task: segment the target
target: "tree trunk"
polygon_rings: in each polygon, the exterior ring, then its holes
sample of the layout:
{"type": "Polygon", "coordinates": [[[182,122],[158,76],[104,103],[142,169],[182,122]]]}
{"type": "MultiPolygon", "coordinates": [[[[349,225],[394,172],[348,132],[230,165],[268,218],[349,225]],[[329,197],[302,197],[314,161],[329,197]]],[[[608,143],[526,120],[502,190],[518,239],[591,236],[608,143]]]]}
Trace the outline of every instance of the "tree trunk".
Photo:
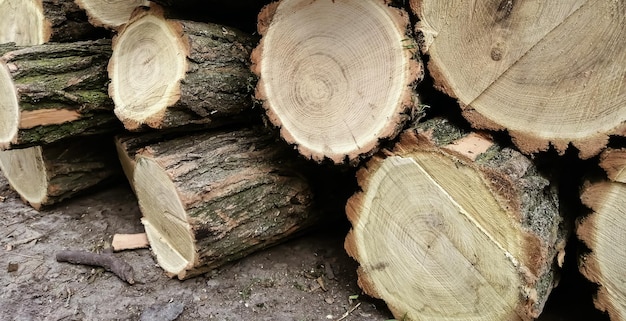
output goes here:
{"type": "Polygon", "coordinates": [[[415,53],[407,12],[388,6],[385,1],[340,0],[332,1],[284,0],[266,6],[259,16],[258,32],[263,36],[261,43],[255,50],[252,57],[254,71],[260,78],[255,97],[262,101],[271,122],[280,129],[281,135],[288,143],[296,145],[301,154],[319,162],[328,159],[335,163],[349,162],[355,163],[373,153],[381,140],[394,138],[412,114],[420,114],[413,89],[422,76],[421,62],[415,53]]]}
{"type": "Polygon", "coordinates": [[[219,25],[177,20],[168,20],[164,18],[160,9],[155,5],[138,11],[128,24],[123,27],[114,41],[113,54],[109,66],[110,87],[109,92],[115,103],[115,113],[128,130],[137,130],[144,126],[162,129],[194,124],[214,127],[241,121],[252,106],[251,94],[255,80],[249,69],[249,55],[255,42],[254,38],[239,31],[219,25]]]}
{"type": "Polygon", "coordinates": [[[622,1],[493,1],[477,3],[469,0],[453,1],[425,0],[411,0],[411,6],[420,19],[416,28],[420,34],[421,50],[429,55],[429,69],[437,87],[459,100],[465,116],[475,127],[509,131],[518,147],[526,154],[547,150],[551,144],[562,154],[571,143],[578,148],[580,158],[589,158],[599,153],[607,144],[609,135],[623,135],[626,131],[626,93],[623,89],[623,80],[626,75],[626,2],[622,1]]]}
{"type": "Polygon", "coordinates": [[[526,157],[512,149],[500,147],[481,134],[465,133],[443,120],[434,119],[404,132],[394,150],[376,156],[356,174],[362,190],[348,201],[346,210],[353,227],[346,240],[346,250],[360,263],[359,284],[366,293],[384,299],[398,320],[487,320],[492,321],[531,320],[539,315],[557,279],[555,268],[563,263],[565,236],[559,225],[561,221],[555,192],[526,157]]]}
{"type": "Polygon", "coordinates": [[[85,11],[92,25],[111,29],[115,29],[128,22],[133,11],[140,6],[149,6],[151,1],[143,0],[116,0],[112,1],[92,0],[75,0],[76,4],[85,11]]]}
{"type": "Polygon", "coordinates": [[[0,149],[19,148],[52,143],[73,136],[89,135],[107,133],[120,129],[119,123],[113,113],[113,103],[106,92],[106,65],[111,53],[110,40],[99,40],[71,43],[54,43],[25,47],[0,46],[4,54],[0,59],[0,103],[3,107],[0,111],[0,149]]]}
{"type": "Polygon", "coordinates": [[[106,182],[119,174],[119,168],[115,158],[112,144],[107,137],[89,137],[73,141],[21,149],[5,151],[0,151],[0,168],[13,189],[17,191],[23,201],[38,210],[45,206],[52,205],[82,193],[93,187],[106,182]]]}
{"type": "Polygon", "coordinates": [[[609,180],[591,183],[584,187],[581,198],[584,204],[592,210],[591,214],[578,221],[577,228],[577,235],[589,248],[591,252],[582,254],[579,263],[582,274],[593,282],[599,285],[598,292],[595,298],[595,304],[597,308],[608,313],[612,321],[626,321],[626,261],[626,212],[626,179],[624,172],[626,165],[626,149],[609,149],[601,155],[601,166],[606,170],[609,180]]]}
{"type": "Polygon", "coordinates": [[[318,221],[321,216],[311,212],[312,195],[307,180],[296,170],[292,169],[287,161],[290,149],[277,143],[273,138],[257,131],[247,129],[233,132],[208,132],[163,142],[145,147],[137,157],[133,182],[143,216],[142,220],[152,248],[161,267],[171,275],[183,279],[208,271],[226,263],[240,258],[254,251],[277,243],[318,221]]]}
{"type": "Polygon", "coordinates": [[[106,35],[105,30],[97,28],[90,24],[84,12],[71,0],[38,0],[34,1],[14,0],[5,0],[0,3],[0,43],[14,42],[18,45],[36,45],[48,42],[66,42],[82,40],[98,39],[106,35]]]}

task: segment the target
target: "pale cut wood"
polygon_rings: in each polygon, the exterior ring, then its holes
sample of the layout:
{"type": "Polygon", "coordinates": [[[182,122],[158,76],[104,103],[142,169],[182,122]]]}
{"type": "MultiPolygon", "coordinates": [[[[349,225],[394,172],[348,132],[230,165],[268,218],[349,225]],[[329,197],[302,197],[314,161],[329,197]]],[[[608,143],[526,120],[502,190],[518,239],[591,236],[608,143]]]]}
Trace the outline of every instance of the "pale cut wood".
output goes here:
{"type": "Polygon", "coordinates": [[[407,13],[401,9],[390,7],[386,1],[339,0],[331,1],[283,0],[267,5],[259,15],[258,31],[262,36],[261,43],[252,54],[253,70],[260,78],[256,90],[256,98],[261,100],[271,123],[278,127],[284,140],[296,146],[302,155],[319,162],[329,159],[335,163],[355,163],[375,152],[381,140],[394,138],[411,116],[422,116],[413,89],[422,76],[422,64],[415,52],[407,13]]]}
{"type": "Polygon", "coordinates": [[[109,93],[115,103],[115,113],[128,130],[137,130],[147,127],[163,129],[192,125],[214,127],[244,121],[252,105],[251,95],[255,79],[249,69],[249,56],[255,41],[253,37],[234,29],[214,24],[165,19],[161,9],[154,5],[149,8],[138,8],[128,24],[121,28],[113,43],[113,54],[108,67],[110,80],[109,93]]]}
{"type": "Polygon", "coordinates": [[[136,157],[138,152],[144,147],[164,141],[173,139],[184,135],[184,133],[177,132],[153,131],[154,132],[134,133],[126,133],[117,135],[114,137],[114,141],[118,157],[123,171],[129,183],[134,192],[133,176],[136,164],[136,157]]]}
{"type": "Polygon", "coordinates": [[[583,203],[591,209],[591,213],[577,222],[577,235],[590,249],[590,253],[583,253],[578,261],[581,273],[590,280],[600,286],[593,302],[597,308],[608,313],[612,321],[626,321],[626,249],[624,245],[626,241],[626,186],[622,173],[626,165],[626,149],[609,149],[601,155],[600,165],[607,171],[609,180],[589,183],[584,187],[581,196],[583,203]]]}
{"type": "Polygon", "coordinates": [[[71,0],[2,0],[0,4],[0,43],[14,42],[18,45],[35,45],[47,42],[64,42],[93,39],[104,36],[105,32],[89,24],[85,13],[71,0]]]}
{"type": "Polygon", "coordinates": [[[138,233],[134,234],[114,234],[111,245],[113,251],[119,251],[136,249],[147,248],[149,247],[149,244],[146,233],[138,233]]]}
{"type": "Polygon", "coordinates": [[[345,242],[347,252],[359,262],[359,285],[366,293],[385,300],[397,320],[447,320],[496,321],[531,320],[539,316],[552,289],[558,283],[557,266],[562,264],[566,236],[560,225],[562,218],[559,213],[556,192],[538,172],[529,159],[513,149],[500,147],[484,135],[464,132],[441,119],[434,119],[405,131],[393,150],[376,155],[359,170],[356,177],[362,190],[349,199],[345,210],[353,226],[345,242]]]}
{"type": "Polygon", "coordinates": [[[623,84],[626,74],[626,1],[582,0],[550,1],[469,1],[410,0],[411,6],[420,19],[415,28],[421,38],[421,50],[430,56],[428,67],[438,88],[458,99],[465,117],[476,127],[508,131],[519,149],[528,154],[546,150],[552,145],[562,154],[571,142],[579,151],[579,156],[584,159],[597,155],[607,144],[609,135],[624,135],[626,131],[626,92],[623,84]]]}
{"type": "Polygon", "coordinates": [[[290,166],[287,155],[293,155],[287,146],[277,144],[274,138],[258,130],[243,129],[235,131],[208,132],[166,141],[145,147],[137,157],[133,183],[143,216],[142,220],[152,249],[160,266],[171,276],[185,279],[208,271],[258,250],[280,242],[319,221],[321,216],[311,210],[312,194],[307,180],[295,169],[290,166]]]}
{"type": "Polygon", "coordinates": [[[48,144],[72,137],[108,133],[121,129],[120,124],[113,113],[113,102],[107,95],[106,67],[111,53],[111,41],[106,39],[67,43],[50,43],[39,45],[18,47],[6,45],[0,46],[0,123],[0,149],[19,148],[48,144]]]}
{"type": "Polygon", "coordinates": [[[38,210],[43,207],[58,203],[85,192],[94,187],[111,180],[120,173],[114,154],[112,143],[108,139],[97,137],[90,137],[61,143],[14,150],[0,151],[0,169],[9,182],[10,186],[19,194],[23,201],[38,210]]]}
{"type": "Polygon", "coordinates": [[[115,29],[128,22],[133,11],[140,6],[149,6],[151,1],[143,0],[75,0],[76,4],[85,11],[92,25],[111,29],[115,29]]]}

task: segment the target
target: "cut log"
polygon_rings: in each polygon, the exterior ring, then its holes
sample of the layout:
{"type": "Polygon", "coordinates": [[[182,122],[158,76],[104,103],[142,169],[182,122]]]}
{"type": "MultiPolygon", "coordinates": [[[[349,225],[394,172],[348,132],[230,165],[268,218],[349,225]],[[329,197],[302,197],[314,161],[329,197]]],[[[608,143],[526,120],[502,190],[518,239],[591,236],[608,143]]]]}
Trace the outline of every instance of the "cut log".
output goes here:
{"type": "Polygon", "coordinates": [[[422,64],[415,52],[407,12],[388,6],[386,1],[339,0],[331,1],[283,0],[265,7],[259,16],[258,32],[264,37],[252,55],[253,71],[260,77],[255,97],[262,101],[271,122],[280,129],[281,136],[289,143],[296,145],[301,155],[319,162],[329,159],[335,163],[349,162],[354,163],[376,151],[381,140],[394,138],[412,114],[420,114],[413,89],[422,76],[422,64]]]}
{"type": "Polygon", "coordinates": [[[12,47],[5,45],[0,48],[4,54],[0,58],[0,126],[0,149],[19,148],[52,143],[69,137],[109,133],[122,128],[113,113],[113,103],[107,94],[106,64],[111,53],[110,40],[102,40],[68,43],[53,43],[24,47],[12,47]]]}
{"type": "Polygon", "coordinates": [[[289,166],[286,155],[293,155],[288,147],[276,143],[275,139],[258,131],[245,129],[233,132],[209,132],[167,141],[144,148],[137,158],[133,182],[143,216],[142,220],[152,249],[156,255],[158,263],[170,276],[184,279],[205,272],[242,257],[254,251],[283,241],[295,233],[317,222],[322,217],[311,211],[312,194],[306,179],[289,166]]]}
{"type": "Polygon", "coordinates": [[[133,179],[137,153],[146,146],[173,139],[178,138],[187,133],[186,131],[182,132],[156,131],[151,132],[137,133],[126,133],[115,136],[114,140],[118,157],[124,173],[134,192],[133,179]]]}
{"type": "Polygon", "coordinates": [[[557,279],[557,267],[563,263],[566,234],[559,227],[562,219],[559,213],[556,194],[547,180],[539,174],[529,159],[511,148],[502,148],[482,134],[463,132],[444,120],[434,119],[404,132],[393,150],[377,155],[358,171],[357,178],[362,189],[348,201],[346,208],[352,227],[345,244],[347,252],[359,262],[359,284],[366,293],[385,300],[397,320],[475,320],[494,321],[531,320],[539,315],[557,279]]]}
{"type": "Polygon", "coordinates": [[[578,148],[580,157],[585,159],[598,154],[606,145],[609,135],[626,135],[626,92],[623,85],[626,75],[626,1],[589,1],[577,0],[542,2],[526,1],[493,1],[483,2],[469,1],[411,0],[411,6],[420,19],[416,27],[421,39],[421,50],[430,56],[428,67],[437,87],[458,100],[465,116],[475,127],[509,131],[516,145],[526,154],[547,150],[550,144],[562,154],[571,143],[578,148]]]}
{"type": "Polygon", "coordinates": [[[234,29],[218,25],[179,20],[168,20],[164,18],[161,10],[155,5],[148,8],[138,9],[130,22],[121,29],[113,44],[113,55],[109,64],[109,76],[111,80],[109,92],[115,103],[115,113],[128,130],[136,130],[146,126],[161,129],[193,124],[214,127],[241,121],[253,105],[251,97],[255,79],[249,69],[249,55],[255,43],[254,38],[234,29]]]}
{"type": "Polygon", "coordinates": [[[19,194],[23,201],[38,210],[45,206],[52,205],[85,192],[116,177],[120,173],[119,166],[115,158],[113,146],[109,138],[88,137],[73,141],[21,149],[5,151],[0,151],[0,169],[9,182],[10,186],[19,194]]]}
{"type": "Polygon", "coordinates": [[[104,36],[108,34],[102,29],[97,28],[89,23],[86,14],[71,0],[5,0],[0,2],[0,43],[14,42],[18,45],[35,45],[47,42],[66,42],[84,40],[93,40],[104,36]]]}
{"type": "Polygon", "coordinates": [[[133,11],[140,6],[149,6],[150,1],[144,0],[110,0],[106,1],[98,0],[75,0],[76,4],[85,11],[92,25],[111,29],[115,29],[128,22],[133,11]]]}
{"type": "Polygon", "coordinates": [[[602,154],[600,163],[607,173],[610,180],[586,184],[581,197],[584,204],[590,208],[592,212],[578,221],[577,228],[577,235],[589,248],[590,252],[582,254],[579,263],[580,271],[586,278],[599,285],[598,291],[594,301],[597,308],[608,313],[612,321],[626,321],[626,249],[624,245],[626,241],[626,181],[623,173],[626,168],[626,149],[609,149],[602,154]]]}

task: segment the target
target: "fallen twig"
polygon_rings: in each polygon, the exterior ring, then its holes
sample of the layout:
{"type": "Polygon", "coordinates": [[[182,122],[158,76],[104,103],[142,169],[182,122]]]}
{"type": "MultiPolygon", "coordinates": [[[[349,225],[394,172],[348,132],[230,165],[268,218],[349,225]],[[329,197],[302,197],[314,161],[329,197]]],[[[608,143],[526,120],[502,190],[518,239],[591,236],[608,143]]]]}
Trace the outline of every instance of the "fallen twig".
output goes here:
{"type": "Polygon", "coordinates": [[[341,321],[348,317],[351,313],[355,311],[361,304],[361,302],[359,302],[349,310],[346,312],[344,314],[341,318],[337,319],[337,321],[341,321]]]}
{"type": "Polygon", "coordinates": [[[56,258],[57,262],[66,262],[70,263],[103,267],[104,269],[113,273],[123,280],[133,285],[135,282],[133,274],[133,268],[126,262],[108,253],[103,253],[101,254],[83,251],[72,251],[67,250],[57,253],[56,258]]]}

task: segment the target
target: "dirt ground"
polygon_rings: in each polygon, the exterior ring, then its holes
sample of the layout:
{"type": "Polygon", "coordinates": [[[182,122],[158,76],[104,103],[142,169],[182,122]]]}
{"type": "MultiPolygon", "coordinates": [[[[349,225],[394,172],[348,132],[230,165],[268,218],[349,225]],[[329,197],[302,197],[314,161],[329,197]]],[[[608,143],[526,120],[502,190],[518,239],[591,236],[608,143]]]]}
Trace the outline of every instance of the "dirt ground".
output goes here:
{"type": "MultiPolygon", "coordinates": [[[[356,283],[356,263],[345,254],[342,245],[346,230],[345,226],[316,231],[278,246],[262,251],[207,275],[184,281],[169,279],[157,265],[149,249],[128,251],[115,254],[133,266],[138,283],[129,285],[110,273],[97,268],[56,262],[54,254],[63,249],[98,251],[107,248],[114,233],[135,233],[144,231],[139,221],[140,213],[134,196],[127,185],[120,183],[90,195],[77,198],[42,212],[38,212],[21,203],[16,193],[10,190],[6,180],[0,177],[0,281],[0,320],[174,320],[342,320],[388,320],[393,318],[382,302],[362,295],[356,283]]],[[[591,310],[591,295],[565,282],[548,305],[541,321],[587,320],[603,320],[603,316],[591,310]]]]}

